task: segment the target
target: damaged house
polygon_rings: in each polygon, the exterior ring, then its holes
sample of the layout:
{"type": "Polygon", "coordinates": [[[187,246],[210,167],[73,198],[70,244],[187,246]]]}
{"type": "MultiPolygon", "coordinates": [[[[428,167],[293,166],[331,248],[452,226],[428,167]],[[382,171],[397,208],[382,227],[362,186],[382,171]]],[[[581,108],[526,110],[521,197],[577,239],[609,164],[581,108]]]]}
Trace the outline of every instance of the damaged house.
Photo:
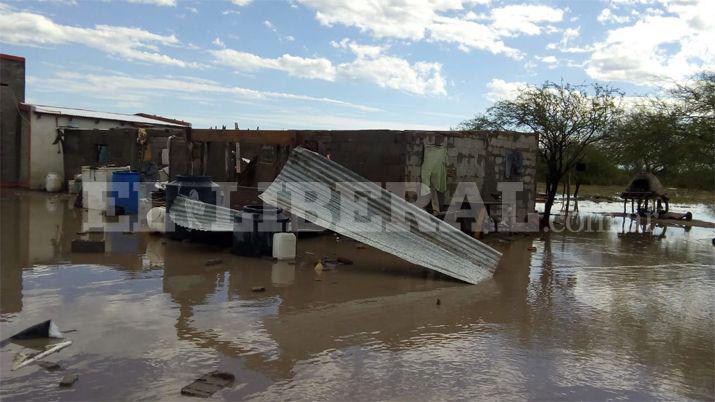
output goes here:
{"type": "MultiPolygon", "coordinates": [[[[413,131],[379,130],[288,130],[284,131],[216,130],[199,129],[187,131],[186,152],[172,151],[170,162],[172,176],[176,174],[208,175],[216,182],[238,182],[239,191],[231,196],[231,207],[237,209],[258,199],[258,183],[269,183],[273,181],[287,161],[292,148],[300,146],[316,152],[342,165],[368,180],[379,183],[402,182],[422,183],[430,188],[432,196],[428,208],[437,213],[445,211],[460,182],[474,182],[492,218],[498,219],[501,209],[501,193],[497,185],[501,182],[522,182],[524,187],[516,195],[516,214],[518,222],[526,222],[527,214],[534,211],[536,188],[536,163],[537,139],[535,135],[513,132],[413,131]]],[[[406,189],[407,200],[414,200],[420,195],[419,185],[406,189]]]]}

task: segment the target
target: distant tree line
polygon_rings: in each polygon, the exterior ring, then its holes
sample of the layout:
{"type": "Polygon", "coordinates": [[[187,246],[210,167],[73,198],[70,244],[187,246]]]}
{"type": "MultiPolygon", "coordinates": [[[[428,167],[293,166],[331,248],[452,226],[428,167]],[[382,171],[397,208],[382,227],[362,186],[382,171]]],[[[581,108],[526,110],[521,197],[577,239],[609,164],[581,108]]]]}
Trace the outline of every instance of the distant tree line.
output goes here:
{"type": "Polygon", "coordinates": [[[527,86],[520,90],[514,99],[498,101],[484,112],[457,125],[459,130],[511,130],[538,134],[539,142],[538,178],[546,183],[547,192],[544,219],[548,220],[559,184],[578,169],[578,180],[583,184],[625,184],[635,172],[647,171],[658,175],[666,186],[708,189],[715,189],[715,73],[703,73],[668,90],[665,96],[647,98],[636,104],[628,103],[623,92],[615,88],[596,84],[586,85],[546,82],[540,86],[527,86]]]}

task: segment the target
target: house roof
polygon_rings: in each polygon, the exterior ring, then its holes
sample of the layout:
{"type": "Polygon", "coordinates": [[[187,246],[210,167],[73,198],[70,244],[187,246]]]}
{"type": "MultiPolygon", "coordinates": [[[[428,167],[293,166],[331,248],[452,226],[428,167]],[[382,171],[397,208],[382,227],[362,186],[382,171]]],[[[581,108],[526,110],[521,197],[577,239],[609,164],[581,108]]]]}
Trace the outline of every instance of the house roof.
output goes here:
{"type": "Polygon", "coordinates": [[[32,108],[36,113],[40,113],[56,115],[63,115],[96,119],[143,124],[164,126],[177,127],[185,127],[185,125],[178,124],[169,122],[156,118],[127,114],[108,112],[103,112],[84,109],[62,107],[30,104],[22,104],[32,108]]]}

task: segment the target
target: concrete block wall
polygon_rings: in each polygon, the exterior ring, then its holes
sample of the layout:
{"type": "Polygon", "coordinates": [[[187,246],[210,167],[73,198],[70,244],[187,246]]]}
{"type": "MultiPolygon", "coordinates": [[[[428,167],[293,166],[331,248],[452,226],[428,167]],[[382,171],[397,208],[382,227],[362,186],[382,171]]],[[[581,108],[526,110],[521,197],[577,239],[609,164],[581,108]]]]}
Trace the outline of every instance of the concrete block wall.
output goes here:
{"type": "MultiPolygon", "coordinates": [[[[525,190],[517,194],[517,219],[523,221],[527,213],[534,211],[537,142],[536,135],[512,132],[409,131],[381,130],[339,130],[333,131],[299,130],[294,132],[296,136],[295,145],[305,147],[321,154],[374,182],[420,182],[424,145],[444,145],[447,149],[447,191],[439,197],[443,206],[448,204],[459,182],[476,182],[484,201],[493,201],[500,195],[497,186],[500,181],[523,181],[525,190]],[[523,176],[506,180],[505,173],[506,156],[514,149],[522,151],[524,162],[523,176]]],[[[493,213],[497,216],[501,209],[495,206],[493,213]]],[[[415,187],[413,194],[407,194],[412,199],[417,195],[415,187]]],[[[216,157],[209,163],[221,163],[216,157]]]]}
{"type": "MultiPolygon", "coordinates": [[[[421,181],[421,167],[425,145],[441,145],[447,147],[447,190],[440,198],[440,202],[447,204],[453,195],[458,183],[467,181],[476,183],[482,197],[486,201],[494,201],[499,192],[497,188],[498,183],[504,181],[523,181],[524,191],[517,193],[517,220],[524,221],[528,212],[534,211],[534,206],[536,189],[535,185],[537,144],[535,135],[511,132],[407,132],[406,141],[405,181],[421,181]],[[523,176],[506,179],[506,157],[513,150],[521,150],[524,160],[523,176]]],[[[500,208],[493,208],[492,214],[500,216],[500,208]]]]}
{"type": "Polygon", "coordinates": [[[341,130],[337,131],[297,131],[297,144],[320,153],[325,156],[329,155],[332,160],[344,166],[369,180],[376,182],[399,182],[404,181],[406,157],[404,150],[404,132],[384,130],[341,130]]]}

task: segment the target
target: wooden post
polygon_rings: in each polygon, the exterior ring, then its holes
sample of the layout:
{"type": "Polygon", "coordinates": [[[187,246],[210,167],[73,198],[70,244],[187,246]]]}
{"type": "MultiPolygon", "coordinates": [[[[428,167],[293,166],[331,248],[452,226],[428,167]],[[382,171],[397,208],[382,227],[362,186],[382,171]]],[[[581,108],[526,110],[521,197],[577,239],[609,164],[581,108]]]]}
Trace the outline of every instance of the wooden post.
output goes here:
{"type": "Polygon", "coordinates": [[[480,210],[476,220],[475,225],[476,227],[472,236],[476,239],[481,239],[482,235],[482,227],[487,215],[486,211],[486,207],[483,206],[480,210]]]}

